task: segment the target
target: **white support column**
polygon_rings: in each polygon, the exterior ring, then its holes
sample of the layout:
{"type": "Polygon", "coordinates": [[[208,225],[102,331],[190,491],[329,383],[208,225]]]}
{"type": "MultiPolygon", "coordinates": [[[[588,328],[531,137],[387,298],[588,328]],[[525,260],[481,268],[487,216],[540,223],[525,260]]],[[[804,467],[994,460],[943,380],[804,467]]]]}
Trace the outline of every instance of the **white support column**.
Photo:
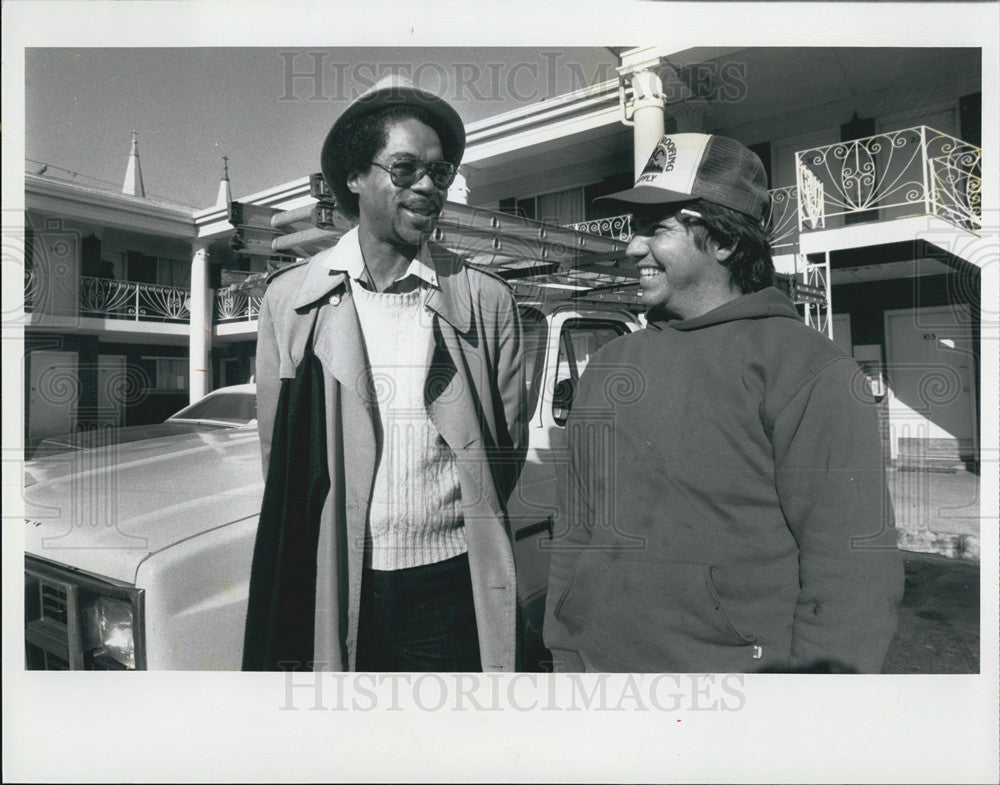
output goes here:
{"type": "Polygon", "coordinates": [[[665,100],[661,78],[658,74],[650,70],[641,70],[630,74],[629,79],[632,92],[631,111],[634,135],[634,177],[638,178],[654,148],[664,133],[665,127],[663,107],[665,100]]]}
{"type": "Polygon", "coordinates": [[[211,369],[212,291],[209,286],[209,252],[206,244],[200,243],[194,247],[191,272],[189,354],[189,403],[197,402],[211,390],[211,369]]]}

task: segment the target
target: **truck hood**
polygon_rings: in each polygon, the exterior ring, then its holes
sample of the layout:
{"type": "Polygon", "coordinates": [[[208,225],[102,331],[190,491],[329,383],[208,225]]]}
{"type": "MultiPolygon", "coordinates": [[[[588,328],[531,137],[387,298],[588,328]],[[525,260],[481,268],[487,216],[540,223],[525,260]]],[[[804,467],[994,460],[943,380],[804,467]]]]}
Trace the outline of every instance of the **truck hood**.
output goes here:
{"type": "Polygon", "coordinates": [[[263,490],[257,429],[207,431],[75,451],[25,464],[26,553],[123,582],[134,583],[139,564],[152,554],[207,531],[258,514],[263,490]]]}

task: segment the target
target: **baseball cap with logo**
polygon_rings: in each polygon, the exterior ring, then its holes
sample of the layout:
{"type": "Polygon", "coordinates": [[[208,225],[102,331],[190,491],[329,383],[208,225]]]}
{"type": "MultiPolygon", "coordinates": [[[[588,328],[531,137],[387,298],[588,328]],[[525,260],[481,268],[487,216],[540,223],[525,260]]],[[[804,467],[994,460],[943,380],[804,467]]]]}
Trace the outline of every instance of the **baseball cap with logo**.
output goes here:
{"type": "Polygon", "coordinates": [[[681,133],[662,136],[633,188],[601,197],[597,201],[617,202],[635,205],[656,205],[703,199],[743,213],[759,221],[765,218],[770,202],[767,192],[767,177],[760,158],[740,142],[724,136],[693,133],[681,133]]]}

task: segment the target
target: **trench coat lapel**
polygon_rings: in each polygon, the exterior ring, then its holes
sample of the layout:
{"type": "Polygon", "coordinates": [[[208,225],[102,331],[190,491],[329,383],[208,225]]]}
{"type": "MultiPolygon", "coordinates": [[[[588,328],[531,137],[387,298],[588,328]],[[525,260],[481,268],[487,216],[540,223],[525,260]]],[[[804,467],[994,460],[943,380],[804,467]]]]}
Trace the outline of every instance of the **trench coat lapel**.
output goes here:
{"type": "Polygon", "coordinates": [[[457,332],[464,334],[469,333],[472,325],[472,314],[471,291],[467,273],[463,264],[459,259],[440,247],[430,244],[425,244],[423,253],[425,262],[434,267],[438,285],[431,293],[427,301],[427,307],[454,327],[457,332]]]}
{"type": "Polygon", "coordinates": [[[359,321],[350,293],[346,273],[329,270],[322,263],[328,251],[313,257],[292,306],[300,313],[314,307],[322,307],[316,328],[314,350],[326,369],[341,385],[367,399],[367,364],[359,321]]]}
{"type": "Polygon", "coordinates": [[[472,314],[471,291],[467,273],[462,262],[444,249],[428,244],[425,259],[434,266],[438,284],[427,299],[427,307],[437,315],[427,390],[427,399],[432,419],[445,441],[456,451],[469,446],[481,438],[478,426],[477,405],[474,400],[475,388],[462,345],[463,340],[474,344],[477,340],[472,328],[472,314]]]}
{"type": "Polygon", "coordinates": [[[313,350],[328,375],[341,391],[337,411],[328,412],[331,426],[341,432],[351,458],[351,466],[345,477],[354,495],[366,501],[374,474],[376,459],[377,413],[370,383],[370,374],[359,321],[346,274],[330,270],[322,264],[326,251],[313,258],[294,301],[294,306],[300,313],[316,308],[320,309],[316,322],[313,350]]]}

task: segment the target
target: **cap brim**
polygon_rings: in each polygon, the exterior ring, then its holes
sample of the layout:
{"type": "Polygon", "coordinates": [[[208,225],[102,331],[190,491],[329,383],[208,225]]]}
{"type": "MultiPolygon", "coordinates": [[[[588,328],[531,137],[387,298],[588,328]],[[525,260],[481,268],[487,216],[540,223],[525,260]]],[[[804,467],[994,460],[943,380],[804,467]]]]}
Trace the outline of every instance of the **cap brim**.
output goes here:
{"type": "Polygon", "coordinates": [[[611,194],[594,198],[594,203],[601,202],[605,203],[612,202],[627,204],[650,205],[693,201],[699,198],[691,194],[672,191],[648,185],[643,185],[611,194]]]}

